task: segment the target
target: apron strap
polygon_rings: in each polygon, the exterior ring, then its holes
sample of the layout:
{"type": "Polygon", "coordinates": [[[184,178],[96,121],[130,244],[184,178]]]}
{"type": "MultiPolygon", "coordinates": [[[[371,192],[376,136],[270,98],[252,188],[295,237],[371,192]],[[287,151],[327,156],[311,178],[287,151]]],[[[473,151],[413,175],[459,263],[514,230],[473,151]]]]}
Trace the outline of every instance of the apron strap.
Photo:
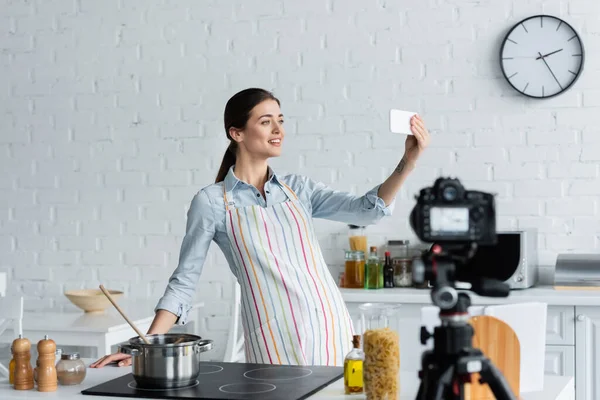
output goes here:
{"type": "Polygon", "coordinates": [[[280,183],[283,190],[291,201],[298,200],[298,198],[296,194],[289,186],[282,182],[278,181],[280,183]]]}

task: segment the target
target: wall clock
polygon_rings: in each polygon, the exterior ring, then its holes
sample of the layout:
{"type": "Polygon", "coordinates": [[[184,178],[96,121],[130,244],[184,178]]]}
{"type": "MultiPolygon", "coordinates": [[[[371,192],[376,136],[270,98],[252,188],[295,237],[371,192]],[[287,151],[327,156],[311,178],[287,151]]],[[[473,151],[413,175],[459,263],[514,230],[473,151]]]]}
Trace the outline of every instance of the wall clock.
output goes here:
{"type": "Polygon", "coordinates": [[[536,98],[549,98],[564,92],[574,84],[582,72],[584,63],[584,48],[580,37],[570,24],[559,18],[547,15],[537,15],[525,19],[516,24],[508,33],[503,40],[500,52],[500,62],[503,75],[512,87],[525,96],[536,98]]]}

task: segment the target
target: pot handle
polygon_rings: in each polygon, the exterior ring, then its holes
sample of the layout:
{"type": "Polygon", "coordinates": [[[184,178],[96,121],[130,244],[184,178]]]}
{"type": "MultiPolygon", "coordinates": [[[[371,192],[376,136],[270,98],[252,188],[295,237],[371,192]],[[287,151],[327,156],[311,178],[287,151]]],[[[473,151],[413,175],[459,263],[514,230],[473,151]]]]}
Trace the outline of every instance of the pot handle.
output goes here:
{"type": "Polygon", "coordinates": [[[200,353],[208,351],[212,349],[213,347],[213,341],[211,340],[200,340],[195,344],[194,348],[196,353],[200,353]]]}
{"type": "Polygon", "coordinates": [[[128,354],[134,356],[138,356],[140,353],[138,349],[126,344],[122,344],[124,345],[119,345],[119,352],[121,353],[128,354]]]}

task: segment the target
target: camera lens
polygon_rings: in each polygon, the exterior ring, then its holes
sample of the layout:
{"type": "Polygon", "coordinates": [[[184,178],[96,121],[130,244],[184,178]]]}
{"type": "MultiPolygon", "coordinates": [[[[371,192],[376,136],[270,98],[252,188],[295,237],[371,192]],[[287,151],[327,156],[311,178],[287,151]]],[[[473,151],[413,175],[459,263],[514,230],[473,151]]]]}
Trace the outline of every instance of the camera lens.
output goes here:
{"type": "Polygon", "coordinates": [[[456,188],[453,186],[448,186],[443,189],[442,193],[443,199],[449,202],[456,200],[458,192],[456,188]]]}

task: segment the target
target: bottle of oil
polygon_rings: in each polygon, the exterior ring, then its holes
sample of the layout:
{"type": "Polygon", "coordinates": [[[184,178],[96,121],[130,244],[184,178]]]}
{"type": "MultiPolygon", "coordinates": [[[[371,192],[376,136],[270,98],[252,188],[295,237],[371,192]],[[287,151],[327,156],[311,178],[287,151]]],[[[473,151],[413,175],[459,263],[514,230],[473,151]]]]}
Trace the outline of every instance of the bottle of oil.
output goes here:
{"type": "Polygon", "coordinates": [[[365,270],[365,289],[378,289],[383,286],[383,279],[381,279],[381,287],[380,284],[380,276],[383,272],[377,254],[377,246],[370,246],[370,254],[368,258],[365,270]]]}
{"type": "Polygon", "coordinates": [[[353,349],[346,355],[344,363],[344,380],[345,394],[358,394],[363,393],[364,389],[363,372],[364,352],[360,347],[360,335],[353,335],[353,349]]]}

